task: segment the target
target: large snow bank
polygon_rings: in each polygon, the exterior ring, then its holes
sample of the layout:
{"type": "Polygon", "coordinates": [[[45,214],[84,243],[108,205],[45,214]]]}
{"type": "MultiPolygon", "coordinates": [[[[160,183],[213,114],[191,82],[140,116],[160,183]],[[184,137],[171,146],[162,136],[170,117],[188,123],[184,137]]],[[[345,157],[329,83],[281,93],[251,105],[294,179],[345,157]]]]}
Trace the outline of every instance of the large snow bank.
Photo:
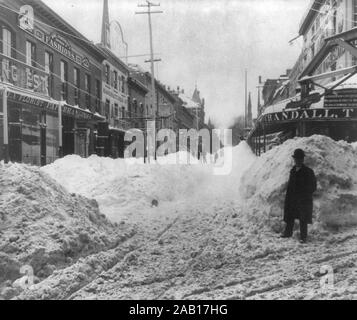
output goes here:
{"type": "Polygon", "coordinates": [[[100,251],[116,244],[119,240],[119,229],[110,222],[99,212],[97,202],[68,192],[54,180],[38,168],[22,164],[6,164],[0,163],[0,297],[3,281],[10,282],[20,276],[20,268],[25,265],[31,265],[37,277],[46,277],[59,267],[68,265],[74,260],[81,256],[100,251]]]}
{"type": "Polygon", "coordinates": [[[98,201],[102,212],[113,221],[119,222],[124,221],[139,221],[146,218],[144,211],[150,211],[153,198],[158,200],[160,205],[186,199],[197,191],[198,187],[207,176],[208,169],[198,164],[193,171],[193,166],[179,165],[142,164],[122,159],[114,159],[92,156],[86,159],[73,155],[59,160],[41,169],[48,173],[70,192],[75,192],[98,201]]]}
{"type": "Polygon", "coordinates": [[[315,135],[307,138],[296,138],[288,141],[264,154],[253,162],[251,166],[245,173],[241,182],[241,191],[246,202],[245,212],[264,226],[267,222],[277,231],[281,229],[281,221],[283,214],[283,205],[289,173],[294,161],[291,156],[295,148],[303,148],[306,153],[306,164],[314,170],[318,180],[318,189],[315,195],[314,208],[315,226],[328,226],[337,227],[357,224],[357,169],[357,151],[349,144],[343,141],[337,142],[326,136],[315,135]]]}
{"type": "MultiPolygon", "coordinates": [[[[204,165],[197,160],[193,158],[189,165],[181,164],[174,164],[177,158],[181,163],[185,163],[188,158],[187,152],[180,152],[163,157],[155,164],[145,164],[129,159],[114,159],[92,156],[86,159],[73,155],[65,157],[41,169],[50,175],[66,188],[70,192],[74,192],[97,200],[103,213],[113,221],[118,222],[126,221],[139,222],[152,218],[153,211],[157,214],[158,209],[151,209],[151,203],[153,199],[159,200],[159,205],[175,206],[179,202],[191,203],[204,202],[210,202],[219,197],[238,197],[238,185],[241,175],[255,157],[245,142],[233,149],[232,173],[228,176],[214,176],[214,164],[204,165]]],[[[215,166],[223,166],[221,158],[215,166]]],[[[228,150],[221,150],[222,155],[228,150]]]]}

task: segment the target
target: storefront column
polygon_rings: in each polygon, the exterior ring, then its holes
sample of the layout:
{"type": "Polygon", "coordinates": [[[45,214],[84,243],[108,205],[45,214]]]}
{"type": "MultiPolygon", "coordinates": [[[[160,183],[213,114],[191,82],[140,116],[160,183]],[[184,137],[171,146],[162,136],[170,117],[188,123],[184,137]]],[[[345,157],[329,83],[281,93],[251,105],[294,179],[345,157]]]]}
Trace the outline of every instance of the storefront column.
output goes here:
{"type": "Polygon", "coordinates": [[[3,130],[4,142],[3,146],[4,150],[4,162],[7,163],[9,162],[9,149],[8,126],[8,113],[7,94],[7,89],[8,88],[4,87],[3,94],[3,130]]]}
{"type": "Polygon", "coordinates": [[[59,103],[58,112],[58,125],[59,143],[59,158],[62,158],[63,156],[63,145],[62,128],[62,102],[59,103]]]}

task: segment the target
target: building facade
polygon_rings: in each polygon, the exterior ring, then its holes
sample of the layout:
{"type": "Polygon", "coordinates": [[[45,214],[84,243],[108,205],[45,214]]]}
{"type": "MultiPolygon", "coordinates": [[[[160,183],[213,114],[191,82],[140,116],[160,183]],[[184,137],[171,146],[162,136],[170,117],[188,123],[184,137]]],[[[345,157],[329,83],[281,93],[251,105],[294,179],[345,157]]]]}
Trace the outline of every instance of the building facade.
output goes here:
{"type": "MultiPolygon", "coordinates": [[[[299,34],[302,38],[303,44],[303,48],[301,53],[289,76],[290,80],[290,95],[292,96],[299,92],[299,88],[298,79],[301,73],[321,49],[324,45],[325,39],[352,29],[357,26],[357,0],[317,0],[312,1],[302,19],[299,28],[299,34]]],[[[319,74],[350,66],[357,63],[351,54],[341,47],[336,47],[321,63],[319,67],[315,72],[319,74]]],[[[330,82],[335,79],[325,79],[324,83],[330,82]]]]}
{"type": "Polygon", "coordinates": [[[109,49],[101,44],[97,46],[104,51],[106,58],[103,62],[102,71],[102,101],[104,109],[105,122],[100,124],[99,136],[100,138],[98,145],[101,150],[101,154],[105,156],[110,156],[115,158],[119,157],[123,157],[124,151],[124,137],[125,131],[131,128],[131,124],[129,112],[129,93],[128,88],[129,68],[109,49]]]}
{"type": "Polygon", "coordinates": [[[97,123],[104,119],[100,116],[101,110],[101,66],[105,56],[84,37],[42,2],[33,0],[4,1],[4,7],[0,13],[1,41],[1,88],[2,102],[0,112],[1,121],[0,136],[2,151],[1,158],[9,158],[9,160],[39,165],[50,163],[62,155],[75,154],[85,157],[95,152],[97,123]]]}
{"type": "Polygon", "coordinates": [[[289,72],[287,80],[282,83],[278,81],[270,94],[269,103],[265,104],[255,126],[249,135],[249,141],[255,151],[259,154],[266,146],[269,139],[282,142],[287,139],[296,136],[309,136],[315,134],[327,135],[336,140],[357,141],[357,110],[356,106],[357,94],[356,76],[357,72],[357,0],[317,0],[311,2],[299,26],[299,34],[303,40],[303,49],[291,71],[289,72]]]}
{"type": "Polygon", "coordinates": [[[128,81],[129,99],[129,115],[131,122],[133,128],[137,128],[145,132],[146,128],[146,111],[145,113],[147,98],[146,100],[146,96],[149,91],[147,87],[134,75],[136,74],[131,74],[128,81]]]}

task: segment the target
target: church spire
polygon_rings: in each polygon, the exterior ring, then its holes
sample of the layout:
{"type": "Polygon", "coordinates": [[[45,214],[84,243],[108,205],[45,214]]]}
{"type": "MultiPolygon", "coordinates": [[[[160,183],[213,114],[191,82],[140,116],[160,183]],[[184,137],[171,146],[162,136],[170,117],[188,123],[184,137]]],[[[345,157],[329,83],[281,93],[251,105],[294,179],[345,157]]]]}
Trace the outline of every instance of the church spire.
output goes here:
{"type": "Polygon", "coordinates": [[[200,93],[198,89],[197,88],[197,84],[196,84],[194,92],[192,98],[193,101],[201,105],[202,103],[200,96],[200,93]]]}
{"type": "Polygon", "coordinates": [[[110,26],[109,17],[108,0],[104,0],[103,8],[102,27],[101,39],[101,43],[104,47],[111,48],[110,41],[110,26]]]}

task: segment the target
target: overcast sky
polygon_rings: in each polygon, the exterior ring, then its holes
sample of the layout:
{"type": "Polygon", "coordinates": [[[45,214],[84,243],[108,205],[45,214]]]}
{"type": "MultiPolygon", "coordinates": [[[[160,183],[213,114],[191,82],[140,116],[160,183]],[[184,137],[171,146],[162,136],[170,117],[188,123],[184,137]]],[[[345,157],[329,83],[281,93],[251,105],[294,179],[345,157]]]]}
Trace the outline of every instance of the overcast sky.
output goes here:
{"type": "MultiPolygon", "coordinates": [[[[185,93],[192,94],[196,83],[202,95],[206,100],[206,112],[219,127],[227,127],[237,115],[244,114],[244,69],[248,68],[248,90],[252,91],[253,115],[256,116],[258,75],[262,75],[263,79],[278,77],[294,64],[301,50],[301,42],[297,41],[289,46],[288,41],[297,36],[299,23],[310,1],[306,0],[160,0],[161,8],[165,13],[153,15],[154,50],[162,60],[157,66],[157,79],[172,88],[179,86],[184,89],[185,93]]],[[[136,7],[140,0],[109,0],[110,20],[118,20],[123,30],[125,39],[129,47],[129,55],[149,54],[149,41],[147,15],[135,15],[135,11],[144,9],[136,7]]],[[[43,0],[47,4],[88,38],[96,42],[100,41],[103,0],[43,0]]],[[[129,58],[129,63],[137,63],[149,71],[149,64],[143,62],[147,57],[129,58]]]]}

